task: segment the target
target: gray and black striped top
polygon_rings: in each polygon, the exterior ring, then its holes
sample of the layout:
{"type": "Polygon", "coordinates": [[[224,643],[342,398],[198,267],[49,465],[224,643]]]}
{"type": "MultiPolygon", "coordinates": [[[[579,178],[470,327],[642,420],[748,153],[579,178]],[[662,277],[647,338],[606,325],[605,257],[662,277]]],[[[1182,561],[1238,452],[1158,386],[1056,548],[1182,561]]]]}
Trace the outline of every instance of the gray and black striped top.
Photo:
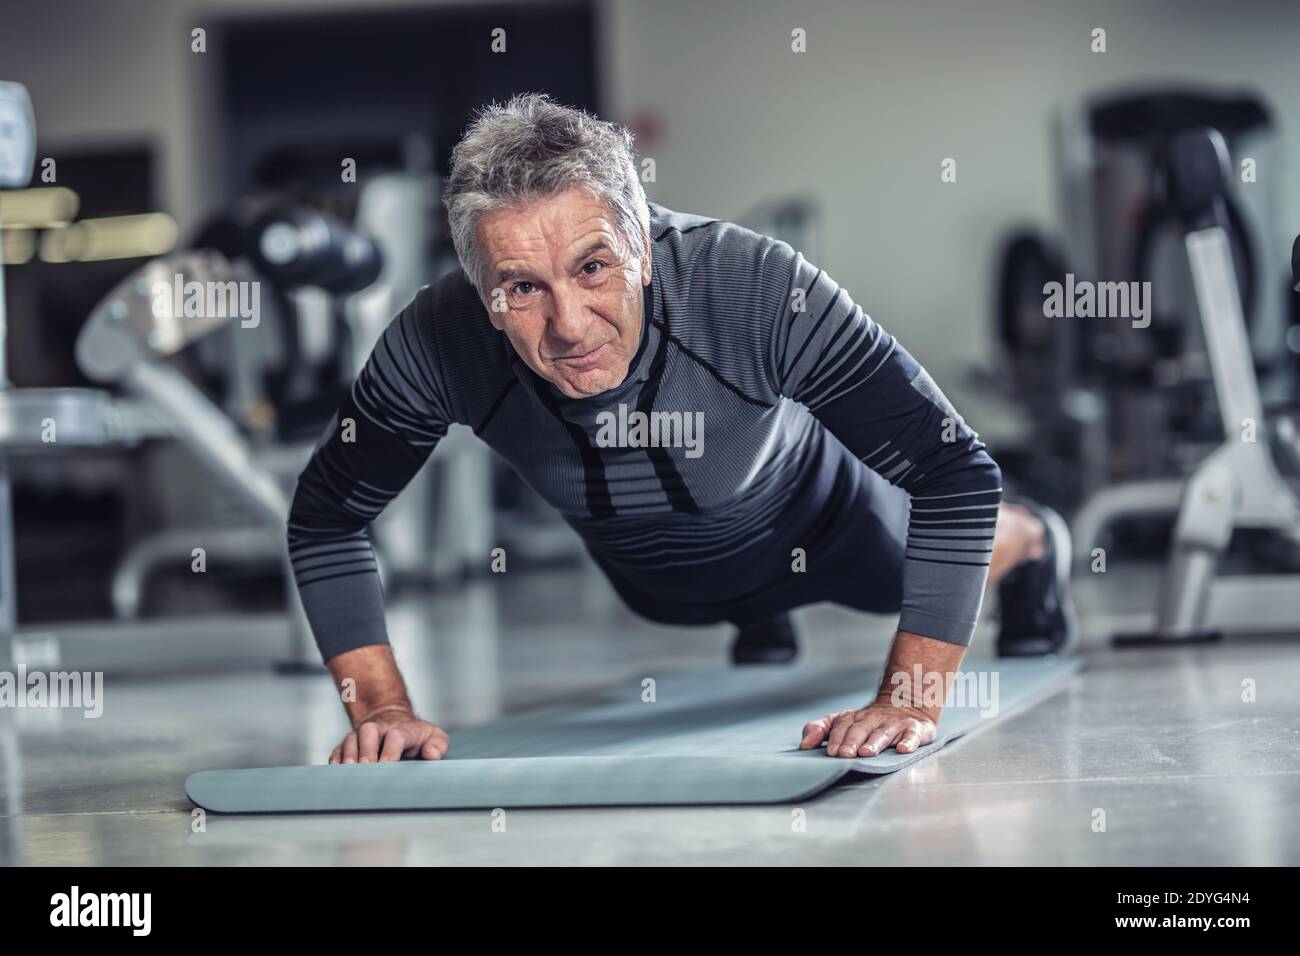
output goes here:
{"type": "Polygon", "coordinates": [[[382,596],[367,526],[418,471],[452,422],[469,425],[578,531],[600,564],[646,593],[675,601],[706,593],[715,601],[750,592],[790,572],[790,551],[772,547],[770,568],[754,558],[765,541],[801,540],[810,555],[833,529],[816,520],[833,490],[809,492],[809,460],[829,439],[911,496],[900,629],[959,644],[969,643],[978,616],[1001,494],[1001,473],[983,445],[912,356],[828,277],[786,244],[725,222],[651,206],[652,282],[646,288],[642,342],[623,385],[588,399],[568,399],[518,359],[504,336],[493,328],[472,286],[459,271],[422,290],[384,333],[299,480],[288,525],[288,541],[299,590],[324,658],[358,647],[387,641],[382,596]],[[653,424],[635,431],[639,411],[653,424]]]}

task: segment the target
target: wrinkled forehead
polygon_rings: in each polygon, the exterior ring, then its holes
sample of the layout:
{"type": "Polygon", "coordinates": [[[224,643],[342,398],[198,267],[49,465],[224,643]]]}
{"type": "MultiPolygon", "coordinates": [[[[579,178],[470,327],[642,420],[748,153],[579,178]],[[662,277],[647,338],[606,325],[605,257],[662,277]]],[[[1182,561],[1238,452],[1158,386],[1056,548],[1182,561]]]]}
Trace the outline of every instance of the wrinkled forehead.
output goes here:
{"type": "Polygon", "coordinates": [[[582,257],[602,248],[618,253],[625,245],[616,217],[604,201],[585,190],[576,188],[498,208],[484,214],[478,225],[478,237],[483,251],[493,268],[504,260],[563,260],[582,257]]]}

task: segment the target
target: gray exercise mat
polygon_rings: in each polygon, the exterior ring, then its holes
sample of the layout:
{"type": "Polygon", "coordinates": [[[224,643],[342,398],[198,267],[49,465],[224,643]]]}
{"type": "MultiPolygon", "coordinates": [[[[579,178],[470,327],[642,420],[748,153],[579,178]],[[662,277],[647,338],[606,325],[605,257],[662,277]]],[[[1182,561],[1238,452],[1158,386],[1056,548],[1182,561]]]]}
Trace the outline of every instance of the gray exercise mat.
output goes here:
{"type": "Polygon", "coordinates": [[[195,804],[213,812],[244,813],[568,806],[780,803],[801,799],[820,791],[848,773],[883,774],[900,770],[938,751],[942,746],[1058,690],[1079,667],[1075,658],[966,662],[956,695],[941,717],[938,740],[907,755],[891,750],[871,758],[828,758],[823,750],[799,751],[802,724],[826,714],[864,705],[879,684],[880,669],[750,667],[650,675],[653,687],[638,678],[576,705],[557,706],[450,733],[452,747],[444,760],[355,765],[324,765],[197,772],[186,779],[185,792],[195,804]]]}

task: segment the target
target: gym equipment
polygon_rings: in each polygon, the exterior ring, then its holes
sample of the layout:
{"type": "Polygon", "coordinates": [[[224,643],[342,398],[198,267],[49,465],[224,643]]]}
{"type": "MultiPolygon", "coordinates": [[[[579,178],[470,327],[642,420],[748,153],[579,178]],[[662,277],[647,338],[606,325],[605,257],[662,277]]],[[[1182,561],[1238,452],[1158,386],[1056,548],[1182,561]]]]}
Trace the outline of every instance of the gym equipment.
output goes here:
{"type": "Polygon", "coordinates": [[[1285,317],[1291,292],[1278,280],[1285,266],[1275,254],[1279,184],[1270,111],[1259,97],[1246,93],[1177,88],[1114,92],[1092,97],[1061,111],[1054,127],[1063,226],[1060,241],[1023,229],[1010,238],[1001,257],[995,327],[1004,365],[1000,379],[1028,415],[1029,431],[1022,449],[997,449],[1027,491],[1068,514],[1090,495],[1119,483],[1186,477],[1222,440],[1210,365],[1196,316],[1197,300],[1182,241],[1179,215],[1167,193],[1164,172],[1167,144],[1182,131],[1211,127],[1223,136],[1234,172],[1225,183],[1220,201],[1264,411],[1275,416],[1278,404],[1295,403],[1298,364],[1288,347],[1285,317]],[[1105,319],[1064,320],[1045,314],[1044,284],[1066,281],[1067,275],[1091,282],[1150,282],[1149,327],[1105,319]]]}
{"type": "MultiPolygon", "coordinates": [[[[120,282],[91,313],[75,344],[78,366],[90,380],[122,390],[124,398],[93,388],[7,389],[0,347],[0,616],[0,654],[21,663],[115,671],[259,661],[268,657],[291,669],[319,671],[319,663],[288,563],[283,534],[289,506],[286,488],[310,452],[310,443],[297,454],[267,455],[253,448],[231,421],[167,359],[232,324],[234,297],[265,284],[272,293],[311,287],[342,295],[373,283],[383,264],[369,239],[309,210],[283,206],[262,206],[257,219],[210,230],[206,238],[233,254],[234,264],[211,247],[154,259],[120,282]],[[172,438],[189,450],[224,489],[233,490],[253,526],[172,529],[138,543],[121,563],[112,585],[117,620],[103,623],[64,622],[18,631],[8,466],[13,455],[56,455],[79,449],[133,446],[149,438],[172,438]],[[166,560],[187,561],[196,545],[212,551],[212,559],[266,561],[282,569],[287,613],[222,615],[137,621],[143,583],[152,568],[166,560]],[[175,283],[207,291],[207,307],[190,314],[157,290],[175,283]]],[[[25,91],[17,84],[0,84],[0,186],[26,185],[33,162],[34,127],[25,91]]],[[[4,331],[3,285],[0,281],[0,346],[4,331]]]]}
{"type": "Polygon", "coordinates": [[[276,195],[243,198],[205,221],[197,231],[191,247],[218,251],[231,261],[244,261],[264,284],[263,309],[267,322],[255,329],[234,330],[201,346],[197,356],[227,413],[265,444],[315,443],[359,368],[354,361],[351,327],[346,314],[349,297],[374,285],[385,265],[376,242],[364,232],[311,206],[276,195]]]}
{"type": "MultiPolygon", "coordinates": [[[[187,252],[151,263],[121,283],[93,312],[77,342],[77,358],[84,374],[118,393],[92,388],[0,389],[0,658],[116,671],[274,661],[316,671],[320,668],[289,577],[289,615],[250,613],[140,619],[146,582],[157,568],[188,563],[192,547],[201,545],[219,565],[283,566],[288,491],[380,331],[426,281],[437,183],[431,172],[372,175],[360,192],[355,227],[282,189],[239,201],[204,224],[187,252]],[[115,619],[105,622],[61,621],[18,632],[8,471],[13,455],[48,459],[82,449],[134,447],[150,439],[177,439],[217,482],[173,480],[178,460],[165,440],[152,444],[138,457],[144,469],[137,496],[159,508],[164,530],[133,540],[110,582],[115,619]],[[261,287],[259,321],[248,326],[213,315],[152,314],[151,286],[178,276],[211,285],[256,283],[261,287]],[[387,266],[370,226],[397,252],[387,266]]],[[[448,474],[422,504],[413,493],[377,521],[377,560],[388,578],[388,537],[407,567],[452,576],[482,564],[494,545],[490,451],[455,429],[437,458],[448,474]]],[[[0,186],[27,185],[34,160],[34,122],[25,89],[0,83],[0,186]]]]}
{"type": "MultiPolygon", "coordinates": [[[[233,320],[229,314],[176,315],[174,309],[156,309],[155,286],[171,287],[176,275],[203,288],[234,288],[257,279],[232,267],[220,253],[207,250],[181,253],[152,260],[121,282],[94,310],[78,337],[76,348],[77,365],[91,380],[119,387],[152,407],[170,432],[226,486],[236,491],[266,528],[267,536],[283,567],[295,639],[291,659],[309,662],[311,643],[283,543],[283,530],[289,509],[288,497],[272,475],[256,463],[252,451],[234,426],[182,373],[163,360],[233,320]]],[[[127,616],[136,609],[122,602],[121,591],[143,573],[138,558],[128,558],[124,566],[131,572],[125,583],[120,574],[114,584],[119,614],[127,616]]],[[[169,554],[187,556],[196,542],[208,546],[208,533],[191,529],[171,537],[183,547],[169,554]]]]}
{"type": "MultiPolygon", "coordinates": [[[[120,297],[104,309],[98,324],[114,331],[101,339],[102,353],[93,345],[86,348],[88,362],[105,372],[141,381],[140,393],[148,394],[150,382],[177,407],[160,407],[159,403],[116,398],[105,391],[87,388],[10,389],[4,366],[5,298],[0,266],[0,659],[37,666],[71,666],[93,671],[210,664],[215,660],[256,660],[270,649],[274,657],[303,652],[302,636],[293,641],[286,615],[210,616],[197,623],[170,618],[148,622],[73,623],[18,630],[9,469],[14,455],[54,455],[87,448],[117,447],[172,434],[180,406],[201,398],[183,378],[170,378],[152,363],[194,328],[154,320],[146,288],[143,293],[128,283],[119,289],[120,297]],[[143,307],[132,310],[125,298],[136,292],[143,307]]],[[[30,180],[35,151],[35,124],[27,92],[17,83],[0,83],[0,188],[24,187],[30,180]]],[[[222,431],[205,434],[202,425],[188,433],[213,453],[213,460],[238,465],[238,450],[221,449],[222,431]]],[[[270,493],[255,479],[246,487],[258,497],[270,493]]],[[[155,277],[172,278],[166,264],[158,264],[155,277]]]]}
{"type": "Polygon", "coordinates": [[[0,81],[0,188],[14,188],[26,186],[30,181],[34,165],[36,132],[34,116],[30,99],[25,87],[16,82],[0,81]]]}
{"type": "Polygon", "coordinates": [[[989,697],[979,700],[956,697],[941,717],[938,740],[907,755],[891,750],[872,758],[832,759],[822,750],[798,751],[799,732],[806,721],[865,703],[881,680],[881,669],[746,668],[669,674],[656,679],[654,702],[646,702],[640,678],[611,689],[587,704],[558,706],[451,733],[453,745],[444,760],[360,765],[326,765],[198,772],[186,778],[185,792],[197,806],[219,813],[269,813],[467,808],[756,803],[788,802],[813,795],[849,773],[888,774],[913,765],[951,742],[1058,692],[1080,668],[1076,659],[1052,657],[968,665],[958,683],[975,688],[982,675],[989,697]]]}
{"type": "MultiPolygon", "coordinates": [[[[181,275],[186,281],[225,287],[251,278],[233,268],[218,252],[184,252],[152,260],[122,281],[93,311],[77,340],[77,361],[83,372],[94,381],[119,387],[136,401],[131,402],[94,389],[24,389],[5,392],[0,440],[8,452],[52,454],[71,448],[135,444],[147,437],[177,439],[261,520],[284,569],[288,615],[222,616],[142,622],[125,619],[102,625],[68,622],[19,633],[12,619],[2,636],[13,636],[12,656],[19,661],[34,655],[59,664],[106,670],[138,669],[152,666],[207,663],[249,653],[249,639],[262,641],[275,655],[301,664],[314,663],[314,649],[293,583],[282,538],[288,498],[270,474],[256,464],[246,442],[230,422],[167,358],[228,322],[229,315],[175,315],[173,310],[156,308],[154,288],[181,275]],[[58,439],[49,443],[41,437],[52,422],[58,439]]],[[[173,537],[185,546],[170,556],[188,559],[191,547],[209,544],[201,528],[173,537]]],[[[114,584],[115,593],[124,588],[121,579],[114,584]]]]}
{"type": "Polygon", "coordinates": [[[212,219],[198,237],[202,249],[153,260],[118,285],[93,311],[77,342],[77,364],[91,380],[118,387],[153,408],[168,430],[227,488],[234,490],[252,519],[252,526],[170,529],[137,542],[121,562],[112,585],[115,612],[120,619],[132,619],[138,613],[145,580],[157,565],[187,557],[197,542],[216,560],[278,564],[282,570],[292,636],[288,657],[278,662],[283,669],[314,672],[320,668],[288,563],[283,534],[289,508],[288,490],[311,450],[310,443],[266,450],[253,447],[226,416],[179,371],[163,360],[224,328],[237,340],[241,333],[255,333],[264,316],[258,314],[243,329],[228,309],[212,315],[180,315],[175,308],[156,309],[153,290],[159,283],[170,288],[176,275],[201,289],[236,290],[267,286],[268,298],[311,287],[339,297],[372,285],[383,265],[378,250],[365,235],[311,209],[274,203],[242,204],[234,214],[212,219]]]}
{"type": "Polygon", "coordinates": [[[1057,244],[1035,232],[1018,232],[1004,250],[996,322],[1010,394],[1029,422],[1024,447],[993,450],[1014,485],[1070,516],[1077,563],[1086,567],[1100,543],[1112,558],[1166,560],[1155,631],[1162,641],[1201,639],[1220,632],[1288,631],[1300,617],[1300,527],[1292,517],[1300,497],[1300,336],[1286,327],[1293,280],[1278,283],[1274,220],[1279,184],[1270,111],[1256,95],[1191,89],[1111,92],[1061,112],[1055,129],[1065,238],[1057,244]],[[1143,316],[1060,318],[1044,306],[1049,282],[1064,286],[1112,282],[1149,293],[1143,316]],[[1257,441],[1246,441],[1245,419],[1257,433],[1257,441]]]}
{"type": "MultiPolygon", "coordinates": [[[[29,183],[35,159],[36,129],[30,98],[24,86],[11,82],[0,82],[0,189],[22,187],[29,183]]],[[[0,452],[0,638],[15,631],[17,618],[16,577],[14,566],[12,496],[7,457],[0,452]]],[[[0,253],[0,449],[6,448],[12,420],[19,412],[8,404],[11,393],[7,365],[7,323],[3,255],[0,253]]],[[[70,403],[76,398],[62,396],[70,403]]],[[[0,232],[0,245],[4,239],[0,232]]]]}
{"type": "Polygon", "coordinates": [[[1101,528],[1127,514],[1177,509],[1173,540],[1160,593],[1154,632],[1149,635],[1119,635],[1117,644],[1171,644],[1210,639],[1225,631],[1294,631],[1300,618],[1300,574],[1222,575],[1218,567],[1235,528],[1266,529],[1300,544],[1300,495],[1278,472],[1264,432],[1264,414],[1249,341],[1230,234],[1231,220],[1225,196],[1230,167],[1226,141],[1216,129],[1204,128],[1179,132],[1166,144],[1162,166],[1169,208],[1182,228],[1224,439],[1197,464],[1186,482],[1153,482],[1104,490],[1091,498],[1077,516],[1074,529],[1078,560],[1086,561],[1101,528]]]}

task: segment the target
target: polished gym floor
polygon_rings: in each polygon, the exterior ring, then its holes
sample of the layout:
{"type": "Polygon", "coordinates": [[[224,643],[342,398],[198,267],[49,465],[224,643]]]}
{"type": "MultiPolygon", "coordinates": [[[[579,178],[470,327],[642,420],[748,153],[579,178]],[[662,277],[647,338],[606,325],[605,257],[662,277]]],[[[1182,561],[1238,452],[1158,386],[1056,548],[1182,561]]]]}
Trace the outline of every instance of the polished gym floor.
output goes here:
{"type": "MultiPolygon", "coordinates": [[[[488,811],[206,818],[206,831],[195,832],[182,781],[195,770],[323,762],[347,726],[327,677],[278,677],[263,669],[204,674],[105,678],[105,715],[96,721],[72,712],[0,709],[0,863],[12,865],[765,864],[938,864],[1237,865],[1300,864],[1300,634],[1179,649],[1113,651],[1099,635],[1140,625],[1155,583],[1149,569],[1113,567],[1104,579],[1079,582],[1078,599],[1085,613],[1084,670],[1067,689],[1032,709],[1005,718],[898,775],[853,780],[795,806],[509,810],[502,833],[488,811]],[[1242,701],[1246,680],[1254,681],[1255,701],[1242,701]]],[[[393,639],[418,708],[451,731],[501,714],[562,700],[626,678],[668,669],[722,665],[726,629],[672,629],[640,622],[620,607],[603,581],[582,570],[516,576],[392,602],[393,639]]],[[[890,621],[821,606],[798,612],[808,663],[877,663],[887,647],[890,621]]],[[[992,653],[988,626],[977,637],[973,656],[992,653]]]]}

